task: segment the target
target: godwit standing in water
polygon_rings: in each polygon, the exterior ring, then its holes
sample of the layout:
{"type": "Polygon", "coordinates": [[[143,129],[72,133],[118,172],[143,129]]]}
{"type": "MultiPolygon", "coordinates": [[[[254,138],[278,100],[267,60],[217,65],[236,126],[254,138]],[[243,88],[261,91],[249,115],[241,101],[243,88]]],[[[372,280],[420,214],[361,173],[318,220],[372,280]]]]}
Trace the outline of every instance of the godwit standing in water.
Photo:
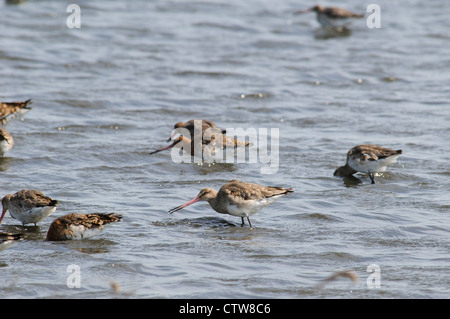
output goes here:
{"type": "Polygon", "coordinates": [[[148,154],[154,154],[175,147],[179,148],[184,150],[184,154],[192,157],[196,157],[203,161],[210,163],[215,162],[223,162],[224,158],[223,151],[227,148],[232,148],[245,147],[251,145],[251,143],[239,140],[223,135],[219,133],[222,137],[222,144],[219,143],[221,137],[216,138],[215,136],[208,140],[200,140],[194,139],[194,142],[190,139],[184,136],[179,136],[174,140],[172,144],[157,150],[151,152],[148,154]]]}
{"type": "Polygon", "coordinates": [[[0,251],[1,251],[8,248],[15,242],[23,239],[25,235],[21,234],[10,233],[4,232],[0,232],[0,251]]]}
{"type": "Polygon", "coordinates": [[[5,125],[8,121],[12,120],[15,116],[22,115],[29,111],[32,108],[28,106],[32,103],[32,100],[30,99],[23,102],[0,102],[0,124],[5,125]]]}
{"type": "Polygon", "coordinates": [[[227,130],[219,128],[213,121],[202,119],[204,120],[190,120],[184,123],[180,122],[175,124],[171,136],[168,140],[176,139],[176,137],[180,135],[194,141],[198,138],[197,134],[201,132],[201,136],[199,138],[203,144],[208,144],[211,142],[216,141],[223,137],[223,147],[229,147],[248,146],[251,144],[248,142],[240,141],[236,139],[229,137],[225,136],[227,130]],[[178,129],[185,129],[189,131],[189,136],[184,136],[178,129]]]}
{"type": "Polygon", "coordinates": [[[0,157],[3,157],[5,153],[6,153],[12,149],[14,145],[14,140],[10,133],[6,130],[6,129],[0,128],[0,157]]]}
{"type": "Polygon", "coordinates": [[[1,223],[8,209],[12,217],[21,221],[23,225],[31,223],[36,224],[55,211],[59,202],[43,194],[43,193],[37,190],[21,190],[14,194],[9,194],[3,197],[2,202],[3,210],[0,219],[0,223],[1,223]]]}
{"type": "Polygon", "coordinates": [[[305,13],[314,11],[317,15],[317,21],[324,27],[343,27],[349,24],[351,18],[360,18],[364,17],[364,14],[359,14],[351,12],[341,8],[333,7],[324,7],[317,5],[307,10],[298,11],[295,13],[305,13]]]}
{"type": "Polygon", "coordinates": [[[402,150],[394,150],[375,145],[370,145],[366,144],[362,145],[356,146],[349,150],[347,154],[347,158],[345,166],[341,166],[335,170],[334,175],[337,176],[349,177],[358,172],[367,173],[373,185],[375,183],[374,176],[375,173],[384,172],[389,164],[393,163],[402,154],[402,150]]]}
{"type": "Polygon", "coordinates": [[[244,217],[246,217],[250,227],[253,228],[249,218],[249,216],[254,214],[280,197],[289,193],[293,192],[292,188],[287,189],[282,187],[271,187],[252,183],[248,183],[236,180],[232,180],[220,188],[219,192],[210,188],[203,188],[195,198],[179,206],[169,210],[169,214],[182,209],[198,201],[207,201],[213,209],[219,213],[242,217],[242,227],[244,224],[244,217]]]}
{"type": "Polygon", "coordinates": [[[96,235],[102,231],[104,225],[105,225],[122,220],[122,215],[111,213],[106,214],[100,213],[84,214],[72,213],[60,217],[54,220],[51,224],[47,233],[46,240],[51,241],[76,240],[84,239],[92,237],[96,235]]]}
{"type": "Polygon", "coordinates": [[[184,123],[183,122],[179,122],[175,124],[171,135],[168,141],[172,140],[176,136],[178,135],[177,129],[183,128],[188,130],[191,136],[187,137],[192,139],[195,135],[195,131],[199,131],[202,135],[202,140],[204,134],[207,129],[212,129],[212,133],[218,133],[225,134],[227,130],[221,129],[213,122],[209,120],[204,119],[202,120],[190,120],[184,123]],[[199,127],[196,127],[196,126],[198,122],[199,127]],[[201,128],[200,126],[201,123],[201,128]]]}

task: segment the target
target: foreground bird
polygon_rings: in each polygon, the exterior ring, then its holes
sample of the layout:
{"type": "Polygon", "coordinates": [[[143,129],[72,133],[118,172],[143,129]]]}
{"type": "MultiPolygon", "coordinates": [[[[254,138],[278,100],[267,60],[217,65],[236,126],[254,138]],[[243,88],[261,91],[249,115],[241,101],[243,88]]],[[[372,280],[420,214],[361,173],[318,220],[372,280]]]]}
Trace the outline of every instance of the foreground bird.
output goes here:
{"type": "Polygon", "coordinates": [[[21,234],[4,232],[0,232],[0,251],[4,250],[8,248],[15,242],[23,239],[25,235],[21,234]]]}
{"type": "Polygon", "coordinates": [[[51,241],[76,240],[89,238],[95,236],[103,230],[103,226],[111,223],[120,221],[122,219],[122,215],[111,213],[106,214],[100,213],[84,214],[70,213],[54,220],[51,224],[47,233],[46,240],[51,241]]]}
{"type": "Polygon", "coordinates": [[[364,17],[364,14],[359,14],[348,11],[342,8],[334,7],[324,7],[317,5],[309,9],[296,12],[297,13],[301,13],[316,12],[317,16],[317,21],[324,27],[341,27],[346,25],[351,21],[348,21],[352,18],[360,18],[364,17]]]}
{"type": "Polygon", "coordinates": [[[275,187],[265,186],[257,184],[244,182],[236,180],[232,180],[220,188],[219,192],[210,188],[203,188],[195,198],[179,206],[169,210],[169,213],[173,213],[198,201],[207,201],[214,210],[219,213],[242,217],[242,226],[244,226],[244,217],[246,217],[250,227],[253,229],[249,216],[254,214],[280,197],[289,193],[293,192],[292,188],[275,187]]]}
{"type": "Polygon", "coordinates": [[[14,140],[12,136],[6,129],[0,128],[0,157],[3,157],[5,153],[9,152],[13,147],[14,145],[14,140]]]}
{"type": "Polygon", "coordinates": [[[22,115],[29,111],[32,107],[28,106],[32,103],[32,100],[30,99],[23,102],[0,102],[0,124],[4,126],[7,122],[11,120],[16,116],[22,115]]]}
{"type": "Polygon", "coordinates": [[[334,176],[350,177],[357,172],[368,173],[373,185],[375,183],[374,176],[375,173],[384,172],[387,166],[393,163],[402,154],[402,150],[394,150],[375,145],[366,144],[353,147],[353,148],[348,151],[347,156],[346,164],[336,169],[334,173],[334,176]]]}
{"type": "Polygon", "coordinates": [[[9,208],[11,217],[19,220],[24,225],[31,223],[36,224],[51,214],[56,210],[58,203],[57,201],[45,195],[41,192],[37,190],[21,190],[14,194],[8,194],[2,198],[2,202],[3,210],[0,219],[0,224],[9,208]]]}

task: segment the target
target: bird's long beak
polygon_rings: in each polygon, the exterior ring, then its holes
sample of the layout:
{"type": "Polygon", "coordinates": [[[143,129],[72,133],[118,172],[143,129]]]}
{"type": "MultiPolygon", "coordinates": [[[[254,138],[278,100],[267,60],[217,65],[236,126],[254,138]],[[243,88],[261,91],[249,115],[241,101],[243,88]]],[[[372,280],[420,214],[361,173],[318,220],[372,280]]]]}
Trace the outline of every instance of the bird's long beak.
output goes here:
{"type": "Polygon", "coordinates": [[[170,209],[168,212],[171,214],[188,206],[195,203],[201,199],[199,197],[195,197],[195,198],[177,207],[170,209]]]}
{"type": "Polygon", "coordinates": [[[170,145],[161,149],[148,153],[150,154],[154,154],[161,151],[172,148],[173,147],[180,141],[178,140],[175,141],[170,145]]]}
{"type": "Polygon", "coordinates": [[[8,208],[3,207],[2,216],[1,214],[0,221],[0,225],[6,213],[7,209],[8,208]]]}

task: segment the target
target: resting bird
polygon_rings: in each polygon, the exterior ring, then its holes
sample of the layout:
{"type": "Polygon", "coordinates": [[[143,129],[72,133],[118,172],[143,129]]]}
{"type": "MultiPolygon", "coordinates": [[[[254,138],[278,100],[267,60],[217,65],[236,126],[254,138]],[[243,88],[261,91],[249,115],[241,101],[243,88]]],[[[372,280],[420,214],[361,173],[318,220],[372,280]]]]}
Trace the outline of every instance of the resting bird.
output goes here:
{"type": "Polygon", "coordinates": [[[120,221],[122,219],[122,215],[111,213],[106,214],[100,213],[84,214],[74,213],[70,213],[54,220],[51,224],[47,233],[46,240],[51,241],[76,240],[84,239],[92,237],[96,235],[102,231],[104,225],[120,221]]]}

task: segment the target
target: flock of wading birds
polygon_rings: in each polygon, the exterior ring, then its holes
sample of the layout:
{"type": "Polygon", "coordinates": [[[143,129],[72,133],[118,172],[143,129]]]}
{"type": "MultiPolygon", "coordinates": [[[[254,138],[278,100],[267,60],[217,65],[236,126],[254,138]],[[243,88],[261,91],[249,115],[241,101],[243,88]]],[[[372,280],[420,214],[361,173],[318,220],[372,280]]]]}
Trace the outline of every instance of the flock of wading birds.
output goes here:
{"type": "MultiPolygon", "coordinates": [[[[217,191],[210,188],[205,188],[193,199],[168,211],[170,214],[199,201],[207,201],[216,212],[241,217],[243,227],[245,217],[250,227],[253,228],[249,217],[279,198],[292,192],[292,188],[265,186],[232,179],[217,191]]],[[[55,219],[51,224],[47,233],[46,240],[52,241],[71,240],[89,238],[99,233],[104,225],[120,221],[123,216],[113,213],[106,214],[100,213],[85,214],[71,213],[55,219]]],[[[201,132],[202,137],[193,141],[201,141],[201,149],[217,145],[216,135],[223,140],[222,147],[248,147],[249,143],[226,136],[226,130],[220,129],[214,122],[207,120],[191,120],[185,123],[176,123],[171,136],[168,141],[174,141],[170,145],[149,154],[153,154],[174,147],[192,150],[190,155],[194,156],[194,144],[190,138],[194,136],[195,132],[201,132]],[[179,129],[186,129],[189,133],[189,137],[181,135],[179,129]],[[208,138],[203,134],[208,130],[208,138]],[[201,123],[201,127],[196,127],[197,123],[201,123]]],[[[336,169],[334,176],[352,177],[355,173],[360,172],[368,174],[372,183],[375,183],[375,174],[382,172],[402,154],[402,150],[394,150],[375,145],[358,145],[349,150],[347,154],[346,164],[336,169]]],[[[8,194],[3,197],[2,202],[3,209],[0,218],[1,223],[8,209],[12,218],[19,220],[23,225],[30,224],[36,224],[54,212],[58,205],[58,201],[47,196],[38,190],[21,190],[13,194],[8,194]]],[[[353,13],[341,8],[315,6],[307,10],[300,11],[296,13],[316,12],[318,22],[324,27],[338,27],[348,25],[349,20],[355,18],[361,18],[365,15],[353,13]]],[[[4,126],[15,117],[23,115],[30,110],[31,99],[23,102],[6,102],[0,103],[0,125],[4,126]]],[[[0,160],[14,145],[13,136],[5,129],[0,127],[0,160]]],[[[17,234],[0,232],[0,246],[7,245],[13,242],[24,238],[24,234],[17,234]]]]}
{"type": "MultiPolygon", "coordinates": [[[[216,212],[241,217],[243,227],[245,217],[250,227],[253,228],[249,217],[279,198],[292,192],[292,188],[265,186],[236,180],[232,180],[222,186],[219,191],[209,188],[205,188],[193,199],[170,210],[169,213],[173,213],[199,201],[207,201],[216,212]]],[[[99,233],[104,225],[122,220],[122,216],[114,213],[105,214],[101,213],[84,214],[76,213],[71,213],[55,219],[51,224],[47,233],[46,240],[52,241],[71,240],[89,238],[99,233]]],[[[5,195],[2,200],[2,212],[0,218],[0,224],[9,209],[11,217],[20,221],[23,225],[30,224],[36,224],[54,212],[58,205],[58,201],[47,196],[38,190],[21,190],[13,194],[5,195]]],[[[334,176],[352,177],[355,173],[360,172],[368,174],[372,183],[375,183],[375,174],[384,171],[388,165],[396,161],[402,152],[401,150],[394,150],[375,145],[358,145],[348,151],[346,164],[336,169],[334,176]]],[[[198,139],[194,138],[202,143],[202,149],[216,143],[216,135],[223,139],[222,147],[248,147],[249,143],[226,136],[226,130],[220,129],[214,122],[207,120],[191,120],[185,123],[176,123],[169,141],[173,141],[170,145],[150,153],[151,154],[175,147],[179,148],[190,149],[193,156],[194,144],[187,136],[180,135],[180,129],[186,129],[190,136],[194,136],[194,132],[201,132],[202,138],[198,139]],[[203,138],[206,130],[209,130],[208,139],[203,138]],[[195,127],[200,123],[202,127],[195,127]]],[[[23,102],[0,103],[0,123],[4,125],[9,115],[23,114],[30,109],[29,101],[23,102]]],[[[6,129],[0,127],[0,156],[2,157],[15,145],[12,136],[6,129]]],[[[22,234],[0,233],[1,241],[5,243],[23,238],[22,234]]]]}

